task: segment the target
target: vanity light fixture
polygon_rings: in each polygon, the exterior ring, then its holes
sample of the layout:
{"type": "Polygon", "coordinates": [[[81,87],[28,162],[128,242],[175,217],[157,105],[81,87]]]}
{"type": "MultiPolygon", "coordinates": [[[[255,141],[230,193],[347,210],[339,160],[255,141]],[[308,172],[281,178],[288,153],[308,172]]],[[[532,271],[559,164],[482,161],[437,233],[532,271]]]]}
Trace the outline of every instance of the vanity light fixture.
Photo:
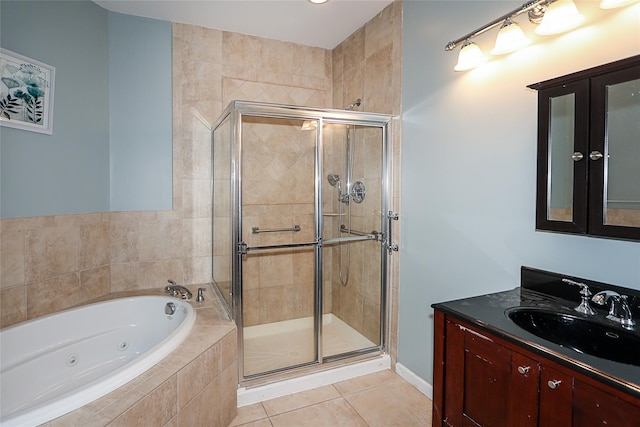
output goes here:
{"type": "MultiPolygon", "coordinates": [[[[462,44],[457,66],[453,70],[460,71],[471,69],[485,61],[479,47],[470,40],[496,27],[500,26],[495,46],[491,53],[495,55],[500,55],[513,52],[530,44],[530,40],[526,37],[518,25],[513,20],[521,14],[527,13],[530,22],[540,26],[535,30],[536,34],[556,34],[574,28],[584,22],[584,17],[578,11],[572,0],[532,0],[466,35],[448,43],[445,47],[445,51],[450,51],[462,44]],[[467,54],[464,50],[468,50],[471,59],[467,59],[467,54]]],[[[620,1],[631,1],[629,0],[616,0],[620,1]]],[[[602,0],[608,2],[613,0],[602,0]]]]}
{"type": "Polygon", "coordinates": [[[603,9],[611,9],[615,8],[622,7],[635,3],[640,0],[602,0],[600,4],[600,8],[603,9]]]}
{"type": "Polygon", "coordinates": [[[323,4],[328,2],[330,0],[309,0],[311,3],[316,4],[323,4]]]}

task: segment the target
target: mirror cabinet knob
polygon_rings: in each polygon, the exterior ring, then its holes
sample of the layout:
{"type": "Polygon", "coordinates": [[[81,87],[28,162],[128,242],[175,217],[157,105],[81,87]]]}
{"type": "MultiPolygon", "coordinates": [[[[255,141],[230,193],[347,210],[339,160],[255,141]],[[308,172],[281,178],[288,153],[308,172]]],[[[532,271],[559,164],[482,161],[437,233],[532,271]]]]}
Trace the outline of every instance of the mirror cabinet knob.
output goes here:
{"type": "Polygon", "coordinates": [[[572,160],[575,162],[577,162],[583,159],[584,157],[584,155],[580,152],[574,152],[572,155],[572,160]]]}
{"type": "Polygon", "coordinates": [[[590,154],[590,159],[595,161],[600,159],[604,156],[603,155],[601,152],[597,151],[592,151],[590,154]]]}

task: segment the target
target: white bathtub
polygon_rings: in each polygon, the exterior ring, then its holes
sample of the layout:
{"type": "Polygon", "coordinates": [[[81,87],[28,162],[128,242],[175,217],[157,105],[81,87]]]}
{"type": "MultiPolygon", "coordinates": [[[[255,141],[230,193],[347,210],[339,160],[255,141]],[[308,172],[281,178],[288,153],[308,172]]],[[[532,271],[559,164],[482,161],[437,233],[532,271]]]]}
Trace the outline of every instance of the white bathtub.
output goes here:
{"type": "Polygon", "coordinates": [[[189,303],[171,297],[153,296],[140,296],[112,300],[84,306],[35,319],[0,331],[0,423],[1,427],[20,426],[33,426],[49,421],[84,405],[116,389],[152,367],[173,350],[187,337],[195,320],[195,311],[189,303]],[[172,316],[164,313],[168,302],[175,304],[175,312],[172,316]]]}

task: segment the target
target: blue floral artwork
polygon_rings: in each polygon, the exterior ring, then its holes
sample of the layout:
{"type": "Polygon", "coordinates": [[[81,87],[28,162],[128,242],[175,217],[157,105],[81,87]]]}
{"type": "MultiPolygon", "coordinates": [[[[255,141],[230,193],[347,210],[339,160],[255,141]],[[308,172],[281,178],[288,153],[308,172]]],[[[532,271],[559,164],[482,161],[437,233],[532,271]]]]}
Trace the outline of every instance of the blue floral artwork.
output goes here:
{"type": "Polygon", "coordinates": [[[0,49],[0,125],[20,129],[50,134],[52,133],[53,92],[55,68],[7,50],[0,49]]]}

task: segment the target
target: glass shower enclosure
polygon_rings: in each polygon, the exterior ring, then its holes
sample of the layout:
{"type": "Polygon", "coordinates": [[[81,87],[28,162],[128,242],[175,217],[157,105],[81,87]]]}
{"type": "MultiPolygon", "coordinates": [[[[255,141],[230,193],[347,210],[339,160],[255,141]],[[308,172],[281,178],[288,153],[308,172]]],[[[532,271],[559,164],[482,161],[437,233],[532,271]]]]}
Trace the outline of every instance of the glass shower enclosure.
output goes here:
{"type": "Polygon", "coordinates": [[[387,265],[391,250],[389,199],[389,158],[388,147],[391,116],[347,110],[332,110],[241,101],[232,101],[214,126],[212,138],[212,234],[213,280],[238,328],[238,364],[241,383],[300,368],[307,368],[380,354],[385,351],[387,308],[387,265]]]}

